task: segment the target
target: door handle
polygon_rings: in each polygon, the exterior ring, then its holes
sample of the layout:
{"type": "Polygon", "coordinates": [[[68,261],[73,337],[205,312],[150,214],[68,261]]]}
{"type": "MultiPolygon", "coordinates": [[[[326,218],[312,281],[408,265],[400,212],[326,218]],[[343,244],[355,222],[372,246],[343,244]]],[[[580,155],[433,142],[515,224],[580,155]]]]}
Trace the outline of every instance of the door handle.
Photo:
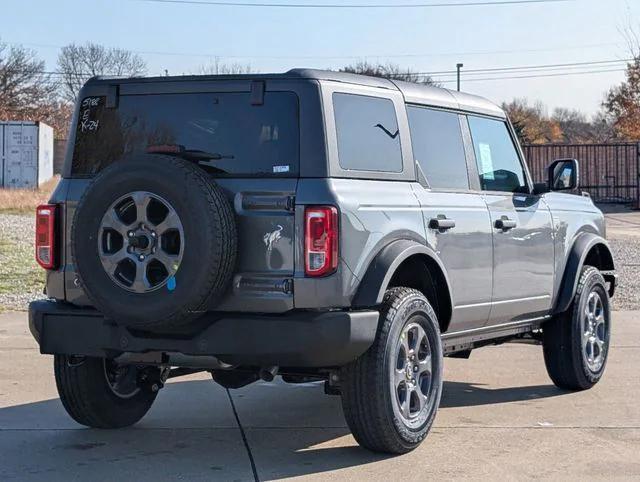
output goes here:
{"type": "Polygon", "coordinates": [[[507,216],[502,216],[501,218],[496,220],[495,223],[495,228],[499,229],[503,231],[507,231],[516,227],[517,225],[516,221],[508,218],[507,216]]]}
{"type": "Polygon", "coordinates": [[[443,215],[438,215],[438,217],[430,219],[429,226],[430,229],[435,229],[443,231],[453,228],[456,225],[455,220],[447,218],[443,215]]]}

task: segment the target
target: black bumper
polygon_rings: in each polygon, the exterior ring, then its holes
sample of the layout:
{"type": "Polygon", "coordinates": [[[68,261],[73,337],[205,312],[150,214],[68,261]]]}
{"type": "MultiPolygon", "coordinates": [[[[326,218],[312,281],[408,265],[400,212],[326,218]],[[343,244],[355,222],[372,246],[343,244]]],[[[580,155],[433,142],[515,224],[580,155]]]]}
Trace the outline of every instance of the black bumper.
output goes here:
{"type": "Polygon", "coordinates": [[[188,355],[212,355],[227,363],[258,366],[275,365],[286,367],[329,367],[343,365],[355,359],[369,348],[375,337],[379,313],[375,311],[335,312],[292,312],[284,315],[206,314],[198,321],[207,327],[192,336],[165,335],[161,336],[135,332],[106,320],[100,313],[92,309],[80,308],[64,303],[49,301],[36,301],[29,304],[29,326],[32,334],[40,346],[40,353],[111,357],[124,353],[170,352],[188,355]]]}

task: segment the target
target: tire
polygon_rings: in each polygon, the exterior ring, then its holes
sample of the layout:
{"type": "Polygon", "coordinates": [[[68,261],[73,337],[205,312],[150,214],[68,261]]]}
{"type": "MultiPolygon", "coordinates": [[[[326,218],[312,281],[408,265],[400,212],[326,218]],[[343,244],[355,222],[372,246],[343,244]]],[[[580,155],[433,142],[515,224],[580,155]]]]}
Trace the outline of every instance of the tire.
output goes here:
{"type": "Polygon", "coordinates": [[[406,453],[416,448],[427,435],[433,423],[439,404],[442,391],[443,354],[437,317],[424,295],[417,290],[406,288],[393,288],[386,292],[381,308],[378,330],[374,343],[362,356],[342,369],[340,385],[344,415],[356,441],[363,447],[376,452],[399,454],[406,453]],[[407,399],[411,381],[412,362],[407,361],[412,352],[419,362],[426,359],[425,354],[428,347],[431,357],[431,373],[420,378],[407,399]],[[411,414],[413,401],[420,401],[424,404],[422,409],[411,414]],[[403,407],[409,409],[409,418],[405,418],[403,407]],[[410,400],[409,405],[400,402],[404,391],[404,400],[410,400]],[[417,346],[417,350],[404,351],[406,347],[417,346]],[[426,401],[417,397],[425,392],[427,396],[426,401]],[[396,373],[398,377],[407,376],[406,380],[393,379],[396,373]]]}
{"type": "MultiPolygon", "coordinates": [[[[110,429],[127,427],[136,423],[148,412],[156,397],[156,393],[138,388],[130,387],[126,393],[119,393],[108,384],[104,359],[87,357],[75,357],[64,355],[54,355],[54,370],[57,389],[62,403],[68,414],[78,423],[93,428],[110,429]]],[[[135,370],[134,366],[129,368],[135,370]]]]}
{"type": "Polygon", "coordinates": [[[586,266],[582,269],[576,293],[570,309],[543,325],[543,348],[545,364],[549,375],[554,384],[560,388],[572,390],[582,390],[589,389],[599,381],[605,370],[609,349],[611,319],[609,298],[604,279],[599,270],[591,266],[586,266]],[[601,317],[593,317],[595,329],[589,328],[589,317],[586,310],[591,310],[593,300],[597,307],[600,300],[601,317]],[[589,352],[592,356],[590,361],[589,352]]]}
{"type": "MultiPolygon", "coordinates": [[[[80,201],[73,220],[71,242],[73,259],[83,288],[93,305],[108,318],[123,326],[152,331],[170,330],[183,326],[220,300],[230,285],[237,254],[237,237],[233,211],[220,187],[213,182],[202,169],[184,160],[162,155],[144,155],[139,157],[118,161],[102,171],[87,189],[80,201]],[[135,285],[125,286],[123,274],[117,279],[113,268],[107,269],[107,255],[101,253],[107,213],[113,213],[120,199],[124,204],[132,193],[143,195],[167,208],[167,213],[173,212],[177,221],[178,240],[174,261],[165,262],[157,286],[134,291],[135,285]]],[[[133,213],[144,211],[145,222],[118,217],[117,239],[122,239],[116,259],[121,259],[134,274],[143,269],[147,283],[148,268],[163,248],[162,220],[152,221],[148,203],[145,211],[133,205],[133,213]],[[154,236],[153,241],[146,233],[146,264],[136,265],[138,255],[128,250],[134,249],[129,238],[134,228],[154,236]]]]}

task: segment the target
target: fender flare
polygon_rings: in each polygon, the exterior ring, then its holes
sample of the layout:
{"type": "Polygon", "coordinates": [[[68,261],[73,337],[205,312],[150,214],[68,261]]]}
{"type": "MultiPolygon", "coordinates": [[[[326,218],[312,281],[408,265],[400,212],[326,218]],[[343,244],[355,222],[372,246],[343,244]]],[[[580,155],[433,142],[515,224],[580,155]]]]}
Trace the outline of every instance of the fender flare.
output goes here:
{"type": "Polygon", "coordinates": [[[352,303],[352,307],[370,307],[378,305],[382,302],[385,292],[397,268],[408,258],[415,255],[423,255],[429,257],[436,263],[443,275],[447,285],[447,290],[451,299],[451,292],[449,280],[444,266],[433,250],[415,241],[405,239],[393,241],[382,249],[371,262],[359,286],[352,303]]]}
{"type": "Polygon", "coordinates": [[[581,272],[588,254],[593,247],[600,245],[604,248],[612,265],[603,271],[613,272],[615,269],[613,262],[613,257],[608,242],[602,237],[592,233],[583,233],[577,236],[569,253],[556,301],[554,304],[553,314],[563,313],[569,308],[576,292],[581,272]]]}

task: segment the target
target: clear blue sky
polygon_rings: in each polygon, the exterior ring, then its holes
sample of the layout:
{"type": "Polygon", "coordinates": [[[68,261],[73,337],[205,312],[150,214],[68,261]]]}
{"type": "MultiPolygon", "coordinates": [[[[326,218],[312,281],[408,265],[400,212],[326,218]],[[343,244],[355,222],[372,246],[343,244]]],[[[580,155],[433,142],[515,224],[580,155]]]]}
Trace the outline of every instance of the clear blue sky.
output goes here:
{"type": "MultiPolygon", "coordinates": [[[[456,62],[463,62],[468,69],[626,59],[628,53],[618,29],[630,18],[640,27],[640,0],[576,0],[560,3],[521,5],[410,9],[293,9],[164,4],[133,0],[65,0],[22,0],[3,2],[0,37],[4,42],[21,43],[38,51],[50,70],[54,69],[59,45],[90,41],[140,52],[148,64],[150,74],[162,74],[166,68],[171,74],[193,73],[216,56],[223,62],[249,64],[253,70],[279,72],[294,67],[336,68],[359,59],[396,63],[420,71],[454,70],[456,62]]],[[[485,96],[497,102],[519,97],[543,101],[551,109],[558,106],[578,108],[590,114],[597,110],[607,88],[623,80],[622,71],[561,77],[466,82],[463,75],[463,90],[485,96]]],[[[347,0],[295,0],[289,3],[426,3],[432,0],[347,0]]],[[[600,70],[619,68],[619,64],[595,67],[600,70]]],[[[442,0],[447,4],[460,0],[442,0]]],[[[593,66],[576,70],[594,70],[593,66]]]]}

